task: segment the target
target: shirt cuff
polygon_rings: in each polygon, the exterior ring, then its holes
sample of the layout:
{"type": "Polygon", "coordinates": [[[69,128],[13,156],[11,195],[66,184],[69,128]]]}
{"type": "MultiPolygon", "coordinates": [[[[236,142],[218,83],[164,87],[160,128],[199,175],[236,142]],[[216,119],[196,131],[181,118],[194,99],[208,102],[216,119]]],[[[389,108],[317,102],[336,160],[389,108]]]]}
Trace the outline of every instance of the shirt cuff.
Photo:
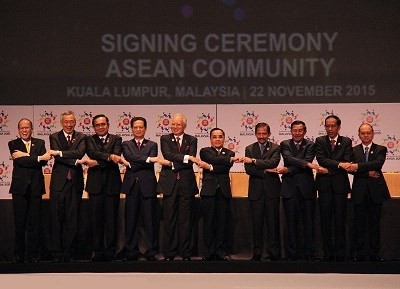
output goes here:
{"type": "Polygon", "coordinates": [[[183,163],[189,163],[189,159],[190,155],[184,155],[183,163]]]}
{"type": "Polygon", "coordinates": [[[150,158],[149,156],[146,160],[146,163],[150,163],[150,158]]]}

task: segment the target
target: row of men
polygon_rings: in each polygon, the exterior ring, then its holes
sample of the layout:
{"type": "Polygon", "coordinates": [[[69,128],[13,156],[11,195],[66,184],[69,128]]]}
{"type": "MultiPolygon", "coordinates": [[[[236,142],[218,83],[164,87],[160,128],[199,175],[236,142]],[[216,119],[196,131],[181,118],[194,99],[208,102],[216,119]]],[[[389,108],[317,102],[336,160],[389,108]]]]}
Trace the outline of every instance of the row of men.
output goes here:
{"type": "Polygon", "coordinates": [[[18,124],[20,138],[8,142],[14,165],[10,190],[13,201],[16,237],[14,262],[39,262],[40,203],[45,190],[42,168],[51,157],[55,159],[50,182],[50,204],[53,262],[70,262],[75,260],[78,214],[84,188],[88,193],[93,235],[93,251],[91,261],[110,261],[115,258],[117,241],[117,224],[120,193],[126,194],[125,207],[125,261],[137,261],[141,255],[139,248],[139,218],[143,220],[146,237],[145,259],[154,261],[159,250],[159,230],[156,210],[158,193],[163,193],[163,254],[166,261],[172,261],[178,254],[184,261],[190,261],[193,245],[192,234],[194,211],[194,198],[198,192],[193,163],[203,170],[202,186],[200,193],[204,223],[204,239],[206,250],[203,260],[228,260],[226,244],[231,194],[229,172],[234,162],[242,162],[249,177],[248,197],[251,209],[253,233],[253,261],[261,261],[263,253],[263,228],[266,221],[269,256],[272,261],[280,260],[279,205],[282,197],[287,229],[286,246],[287,259],[295,260],[299,258],[298,225],[301,217],[304,228],[305,260],[313,260],[315,252],[314,215],[318,188],[324,261],[346,261],[346,247],[345,226],[347,199],[350,188],[348,173],[354,174],[352,197],[355,208],[357,261],[364,261],[368,256],[371,261],[380,261],[380,218],[382,204],[390,195],[381,170],[386,158],[387,148],[372,142],[374,135],[373,127],[363,123],[359,128],[359,136],[362,143],[352,148],[352,140],[339,134],[342,121],[334,114],[325,119],[326,136],[317,137],[315,144],[305,138],[307,130],[304,121],[294,121],[291,125],[292,138],[278,145],[269,141],[271,130],[267,123],[258,123],[255,128],[256,142],[246,147],[244,157],[235,156],[234,152],[224,147],[225,133],[219,127],[210,131],[210,147],[202,148],[197,157],[197,138],[185,133],[187,121],[183,114],[173,115],[170,133],[160,137],[162,157],[158,155],[158,144],[145,138],[147,123],[144,117],[134,117],[131,121],[133,139],[123,142],[120,136],[109,134],[109,120],[104,114],[96,115],[92,122],[95,134],[90,136],[75,131],[76,119],[73,111],[65,111],[61,116],[62,130],[50,135],[50,150],[46,151],[44,141],[32,137],[33,126],[29,119],[21,119],[18,124]],[[162,166],[158,183],[154,171],[155,162],[162,166]],[[89,166],[85,189],[82,164],[89,166]],[[126,172],[122,182],[118,164],[126,165],[126,172]],[[369,237],[365,238],[367,222],[369,226],[369,237]],[[334,219],[334,238],[330,227],[334,219]],[[282,154],[284,166],[278,167],[282,154]],[[317,174],[314,181],[313,169],[317,174]],[[316,156],[318,164],[313,162],[316,156]]]}

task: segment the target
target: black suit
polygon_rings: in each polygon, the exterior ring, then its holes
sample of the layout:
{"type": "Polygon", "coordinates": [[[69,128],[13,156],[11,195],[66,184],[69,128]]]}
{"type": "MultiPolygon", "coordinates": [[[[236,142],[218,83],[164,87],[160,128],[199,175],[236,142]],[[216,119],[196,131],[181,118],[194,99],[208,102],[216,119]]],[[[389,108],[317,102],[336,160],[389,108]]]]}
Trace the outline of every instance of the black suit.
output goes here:
{"type": "Polygon", "coordinates": [[[292,139],[281,142],[281,149],[284,162],[284,166],[288,168],[288,173],[282,176],[282,185],[281,189],[287,228],[286,245],[286,254],[289,259],[296,259],[298,256],[298,225],[301,214],[304,231],[304,238],[305,244],[304,253],[306,257],[313,258],[315,251],[314,222],[315,208],[315,202],[317,195],[312,169],[308,168],[307,163],[312,162],[315,156],[314,143],[308,140],[303,139],[298,149],[292,139]]]}
{"type": "Polygon", "coordinates": [[[358,164],[358,168],[354,175],[352,190],[352,201],[354,205],[355,212],[356,250],[359,257],[364,257],[367,253],[373,257],[378,256],[380,248],[380,224],[382,203],[390,197],[389,191],[381,169],[386,159],[387,149],[386,147],[373,143],[370,147],[368,161],[366,161],[362,144],[358,145],[353,148],[354,156],[354,162],[358,164]],[[369,224],[369,246],[365,245],[367,219],[369,224]],[[379,172],[379,178],[369,177],[368,171],[375,171],[379,172]],[[367,250],[368,246],[369,252],[367,250]]]}
{"type": "Polygon", "coordinates": [[[85,136],[83,133],[74,131],[72,135],[72,143],[70,147],[62,130],[50,135],[50,148],[53,150],[58,150],[62,152],[62,156],[56,156],[52,172],[50,186],[50,207],[52,230],[52,251],[55,258],[63,257],[67,262],[75,252],[76,242],[76,236],[78,224],[78,215],[84,187],[83,171],[81,165],[76,165],[76,161],[84,156],[85,152],[85,136]]]}
{"type": "Polygon", "coordinates": [[[165,159],[171,161],[174,166],[163,166],[160,173],[157,191],[163,194],[164,235],[163,249],[165,258],[172,258],[179,253],[184,258],[190,257],[193,245],[192,231],[194,214],[194,196],[198,193],[198,189],[194,172],[192,162],[184,163],[184,155],[196,156],[197,152],[197,138],[184,133],[180,150],[179,149],[173,134],[169,134],[161,136],[160,141],[162,154],[165,159]]]}
{"type": "Polygon", "coordinates": [[[117,228],[118,214],[120,195],[120,189],[122,183],[118,164],[109,159],[111,154],[120,156],[122,151],[121,142],[122,144],[122,137],[108,133],[104,143],[97,134],[86,138],[86,147],[87,155],[92,159],[97,161],[99,165],[89,168],[87,173],[86,190],[89,195],[89,202],[90,213],[92,220],[94,259],[109,261],[113,259],[115,255],[118,233],[117,228]]]}
{"type": "Polygon", "coordinates": [[[258,142],[256,142],[246,147],[244,156],[256,159],[256,163],[249,164],[245,164],[246,173],[250,176],[249,181],[248,197],[250,201],[252,214],[253,230],[253,254],[256,256],[261,256],[263,252],[263,229],[266,215],[268,241],[268,247],[271,258],[278,258],[280,255],[279,218],[280,193],[281,183],[279,175],[274,173],[264,172],[265,169],[276,168],[280,161],[280,146],[271,142],[266,142],[266,148],[262,154],[258,142]]]}
{"type": "Polygon", "coordinates": [[[329,174],[317,174],[316,178],[316,182],[319,195],[319,199],[321,223],[321,227],[323,242],[324,258],[330,260],[335,257],[339,260],[344,260],[346,257],[346,248],[345,225],[346,218],[347,196],[350,191],[350,185],[348,175],[346,171],[338,167],[340,162],[351,162],[353,158],[352,147],[352,142],[350,138],[341,136],[338,137],[334,150],[332,151],[329,136],[321,136],[316,139],[315,145],[316,157],[319,165],[329,170],[329,174]],[[332,232],[331,228],[332,218],[333,214],[335,225],[335,239],[332,238],[332,232]]]}
{"type": "Polygon", "coordinates": [[[200,156],[201,160],[213,166],[212,171],[203,168],[202,185],[200,193],[202,203],[204,226],[204,239],[206,247],[205,257],[210,258],[217,256],[221,259],[225,257],[226,251],[224,242],[227,238],[228,232],[226,228],[229,221],[231,192],[229,172],[232,166],[231,157],[235,156],[234,152],[223,147],[219,153],[214,147],[209,147],[200,149],[200,156]]]}
{"type": "MultiPolygon", "coordinates": [[[[13,160],[13,167],[11,187],[9,191],[12,195],[14,210],[15,238],[15,250],[14,248],[15,257],[23,260],[26,254],[27,259],[35,258],[39,257],[40,212],[42,195],[45,194],[44,177],[42,171],[42,166],[46,165],[47,161],[42,161],[38,162],[38,156],[42,155],[46,152],[44,140],[35,138],[31,138],[30,155],[18,158],[13,160]]],[[[8,146],[11,154],[18,150],[23,152],[27,152],[26,147],[21,138],[9,141],[8,146]]]]}
{"type": "Polygon", "coordinates": [[[127,260],[138,258],[140,253],[139,248],[139,218],[142,219],[146,234],[147,246],[145,254],[146,258],[150,258],[158,252],[159,248],[159,229],[157,217],[157,182],[154,170],[154,163],[148,162],[147,159],[158,155],[158,144],[152,141],[144,139],[139,149],[135,140],[124,141],[122,145],[124,158],[130,163],[130,167],[127,167],[121,191],[126,194],[125,209],[125,242],[126,256],[127,260]]]}

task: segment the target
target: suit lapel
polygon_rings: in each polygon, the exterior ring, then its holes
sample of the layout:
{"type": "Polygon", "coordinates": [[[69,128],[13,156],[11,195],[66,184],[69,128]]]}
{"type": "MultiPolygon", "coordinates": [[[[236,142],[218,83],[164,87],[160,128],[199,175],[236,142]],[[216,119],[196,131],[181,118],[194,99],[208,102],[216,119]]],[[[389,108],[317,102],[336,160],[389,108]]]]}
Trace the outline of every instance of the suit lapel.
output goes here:
{"type": "Polygon", "coordinates": [[[252,155],[256,157],[257,158],[262,158],[259,144],[258,142],[257,142],[253,144],[252,151],[252,155]]]}

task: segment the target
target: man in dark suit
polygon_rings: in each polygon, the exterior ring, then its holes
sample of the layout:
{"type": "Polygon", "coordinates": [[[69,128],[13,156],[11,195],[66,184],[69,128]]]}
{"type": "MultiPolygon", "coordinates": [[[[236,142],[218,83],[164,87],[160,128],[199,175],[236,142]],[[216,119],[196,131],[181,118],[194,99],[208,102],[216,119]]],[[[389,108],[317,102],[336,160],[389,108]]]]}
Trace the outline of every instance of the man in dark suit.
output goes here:
{"type": "Polygon", "coordinates": [[[286,222],[286,229],[287,233],[286,240],[286,255],[288,259],[293,261],[297,260],[299,256],[298,243],[298,226],[301,215],[302,219],[304,235],[304,258],[309,261],[313,260],[315,252],[314,218],[315,212],[315,201],[317,197],[317,193],[312,169],[317,170],[319,166],[313,163],[315,155],[314,146],[313,142],[304,138],[307,131],[305,122],[298,120],[291,123],[291,130],[292,138],[281,142],[281,147],[284,164],[282,170],[282,185],[281,189],[286,222]]]}
{"type": "Polygon", "coordinates": [[[128,141],[124,141],[122,145],[123,149],[123,164],[127,167],[121,191],[126,194],[125,207],[125,261],[136,261],[140,258],[139,243],[139,218],[142,219],[146,235],[147,245],[145,256],[146,260],[155,262],[157,253],[159,249],[159,229],[157,215],[157,182],[154,169],[154,163],[158,161],[158,147],[157,143],[144,138],[147,128],[147,120],[142,117],[135,117],[131,119],[131,127],[134,138],[128,141]]]}
{"type": "Polygon", "coordinates": [[[35,263],[39,262],[39,244],[40,222],[40,213],[42,196],[45,192],[44,177],[42,171],[42,166],[46,165],[51,156],[49,152],[46,152],[44,140],[38,139],[32,137],[33,127],[32,123],[29,119],[23,118],[18,123],[18,132],[20,137],[14,140],[9,141],[8,146],[13,159],[13,165],[12,180],[9,192],[13,195],[12,196],[14,211],[15,236],[14,263],[23,263],[25,258],[31,263],[35,263]]]}
{"type": "Polygon", "coordinates": [[[278,261],[280,258],[280,244],[279,221],[280,192],[281,182],[276,169],[280,161],[280,146],[267,140],[271,134],[269,125],[265,123],[258,123],[255,128],[256,142],[246,147],[244,160],[246,173],[250,176],[249,181],[248,197],[250,201],[250,205],[252,214],[253,230],[253,261],[261,261],[263,250],[263,229],[266,215],[268,241],[268,247],[271,261],[278,261]]]}
{"type": "Polygon", "coordinates": [[[317,137],[315,144],[316,158],[320,166],[317,171],[316,182],[319,195],[319,206],[320,214],[324,256],[324,261],[345,261],[346,257],[346,247],[345,224],[346,218],[347,196],[350,192],[350,185],[348,175],[346,170],[350,165],[353,157],[352,148],[352,142],[350,138],[338,135],[342,124],[340,118],[335,115],[330,115],[325,118],[325,129],[328,135],[317,137]],[[334,217],[335,227],[335,237],[333,240],[331,226],[332,220],[332,216],[334,217]]]}
{"type": "Polygon", "coordinates": [[[232,198],[229,173],[230,169],[235,161],[239,161],[234,152],[224,147],[225,138],[225,134],[223,130],[218,128],[213,128],[210,132],[211,147],[202,148],[200,151],[200,157],[202,161],[199,163],[199,167],[203,168],[202,181],[202,185],[200,193],[202,204],[202,208],[204,224],[204,240],[206,247],[206,252],[203,260],[208,261],[213,260],[222,261],[226,261],[226,248],[224,248],[224,240],[226,240],[228,233],[226,229],[230,216],[230,199],[232,198]]]}
{"type": "Polygon", "coordinates": [[[389,190],[382,172],[382,167],[386,159],[387,149],[386,147],[373,143],[374,133],[373,127],[369,124],[362,124],[359,128],[359,137],[362,143],[353,148],[354,156],[354,164],[351,165],[348,171],[354,174],[352,189],[352,201],[354,205],[355,215],[356,251],[355,261],[365,261],[367,254],[370,261],[385,261],[379,256],[380,246],[380,226],[382,203],[390,198],[389,190]],[[369,224],[368,229],[369,245],[366,244],[366,237],[367,219],[369,224]]]}
{"type": "Polygon", "coordinates": [[[85,162],[89,167],[87,174],[86,189],[89,195],[89,205],[93,234],[93,254],[91,261],[95,262],[102,261],[112,261],[115,257],[118,234],[117,226],[121,184],[122,184],[120,172],[118,164],[121,158],[122,146],[121,148],[122,139],[120,136],[109,134],[109,119],[104,114],[100,114],[93,117],[92,124],[94,128],[95,134],[86,138],[86,151],[89,158],[85,162]]]}
{"type": "Polygon", "coordinates": [[[76,119],[75,114],[71,111],[66,111],[61,114],[61,120],[62,130],[50,135],[50,152],[55,158],[50,184],[50,209],[52,233],[52,243],[53,262],[75,262],[76,237],[78,224],[78,217],[84,186],[82,164],[86,161],[82,158],[85,153],[85,137],[83,133],[75,131],[76,119]]]}
{"type": "Polygon", "coordinates": [[[198,188],[192,164],[201,162],[196,156],[197,152],[197,138],[184,133],[187,125],[187,120],[185,116],[181,114],[177,114],[172,117],[171,127],[172,133],[160,137],[161,151],[165,160],[162,163],[162,168],[160,173],[157,191],[163,194],[163,209],[164,231],[163,249],[164,255],[166,261],[172,261],[178,253],[180,254],[183,260],[190,262],[193,244],[192,232],[194,213],[194,197],[198,192],[198,188]]]}

